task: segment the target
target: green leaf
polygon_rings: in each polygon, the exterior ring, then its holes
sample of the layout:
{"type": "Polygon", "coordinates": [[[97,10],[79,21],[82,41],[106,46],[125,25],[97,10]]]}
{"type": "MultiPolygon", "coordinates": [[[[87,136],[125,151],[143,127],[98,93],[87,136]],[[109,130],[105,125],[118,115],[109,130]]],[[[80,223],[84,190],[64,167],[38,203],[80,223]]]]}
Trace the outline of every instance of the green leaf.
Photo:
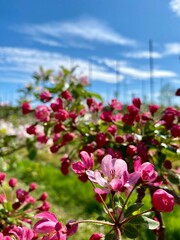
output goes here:
{"type": "Polygon", "coordinates": [[[124,228],[124,233],[128,238],[133,239],[137,237],[138,236],[138,232],[136,227],[131,224],[130,225],[129,223],[125,225],[124,228]]]}
{"type": "Polygon", "coordinates": [[[124,214],[124,216],[125,218],[131,216],[129,215],[133,215],[131,214],[136,211],[143,206],[143,203],[134,203],[134,204],[128,207],[124,214]]]}
{"type": "Polygon", "coordinates": [[[117,239],[115,235],[113,234],[107,234],[106,236],[105,234],[105,239],[103,240],[116,240],[117,239]]]}
{"type": "Polygon", "coordinates": [[[168,179],[171,183],[179,185],[178,184],[180,183],[180,179],[178,177],[171,174],[168,174],[168,179]]]}
{"type": "Polygon", "coordinates": [[[5,202],[4,205],[4,209],[5,209],[10,212],[11,211],[13,210],[12,205],[10,202],[5,202]]]}
{"type": "Polygon", "coordinates": [[[145,216],[142,216],[143,219],[146,224],[147,228],[151,230],[153,230],[157,228],[158,226],[159,228],[159,222],[156,221],[152,219],[145,216]]]}
{"type": "Polygon", "coordinates": [[[91,92],[88,92],[88,96],[91,97],[97,98],[98,100],[103,101],[103,99],[99,94],[91,92]]]}

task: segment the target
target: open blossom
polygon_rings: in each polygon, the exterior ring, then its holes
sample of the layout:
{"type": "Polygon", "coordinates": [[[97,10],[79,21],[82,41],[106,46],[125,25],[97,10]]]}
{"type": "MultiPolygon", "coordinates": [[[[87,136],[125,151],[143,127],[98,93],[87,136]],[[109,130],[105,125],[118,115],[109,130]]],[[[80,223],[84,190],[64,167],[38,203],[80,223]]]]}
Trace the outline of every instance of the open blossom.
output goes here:
{"type": "Polygon", "coordinates": [[[48,122],[50,119],[50,111],[48,107],[43,105],[39,105],[36,107],[35,114],[36,118],[41,121],[44,122],[48,122]]]}
{"type": "Polygon", "coordinates": [[[37,222],[35,224],[33,228],[34,232],[36,233],[49,234],[49,236],[48,240],[54,240],[52,239],[62,240],[66,240],[66,229],[62,224],[61,222],[58,222],[58,220],[55,215],[49,212],[45,212],[35,215],[35,218],[39,218],[41,219],[37,222]]]}
{"type": "Polygon", "coordinates": [[[174,197],[170,194],[166,192],[166,191],[162,189],[160,189],[156,190],[153,194],[152,199],[152,203],[154,207],[157,211],[166,212],[171,212],[173,210],[174,204],[174,197]]]}
{"type": "Polygon", "coordinates": [[[33,228],[34,232],[37,233],[48,234],[48,240],[66,240],[68,236],[70,236],[77,232],[78,227],[78,224],[73,222],[75,221],[74,220],[70,220],[66,225],[67,226],[63,226],[61,222],[58,221],[57,217],[53,214],[47,211],[36,215],[35,214],[35,218],[39,218],[41,219],[37,222],[35,224],[33,228]]]}
{"type": "Polygon", "coordinates": [[[9,234],[13,234],[18,240],[26,240],[24,239],[28,240],[32,240],[34,236],[34,234],[32,230],[26,227],[24,227],[14,226],[9,232],[9,234]]]}
{"type": "MultiPolygon", "coordinates": [[[[113,191],[118,191],[125,185],[128,180],[129,174],[127,169],[127,165],[125,161],[121,159],[112,158],[112,156],[108,154],[102,159],[101,166],[101,172],[97,170],[93,171],[89,170],[85,172],[87,173],[89,179],[93,182],[97,183],[104,188],[104,193],[108,193],[112,190],[113,191]]],[[[98,193],[99,190],[97,189],[94,191],[98,193]]],[[[102,193],[102,188],[101,190],[101,195],[102,193]]]]}
{"type": "Polygon", "coordinates": [[[141,177],[142,181],[147,183],[151,183],[155,181],[157,177],[158,174],[157,173],[154,168],[154,165],[148,162],[146,162],[142,164],[141,163],[141,159],[140,157],[136,157],[135,161],[134,162],[134,170],[135,174],[139,174],[139,177],[141,177]]]}
{"type": "Polygon", "coordinates": [[[86,170],[92,169],[94,165],[94,159],[92,154],[88,154],[87,152],[83,151],[82,152],[81,150],[80,155],[81,160],[72,164],[72,169],[75,173],[76,174],[80,176],[80,177],[82,176],[86,176],[86,170]]]}

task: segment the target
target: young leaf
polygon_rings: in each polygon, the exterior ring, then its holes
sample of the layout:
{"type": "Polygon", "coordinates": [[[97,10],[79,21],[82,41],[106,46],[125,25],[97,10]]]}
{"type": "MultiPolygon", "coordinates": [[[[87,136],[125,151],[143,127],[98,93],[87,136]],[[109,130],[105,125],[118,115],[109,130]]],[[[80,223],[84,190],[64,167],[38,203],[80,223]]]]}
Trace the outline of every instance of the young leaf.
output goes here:
{"type": "Polygon", "coordinates": [[[116,240],[116,236],[113,234],[107,234],[106,236],[105,234],[105,239],[103,240],[116,240]]]}
{"type": "Polygon", "coordinates": [[[131,214],[136,211],[144,205],[141,203],[134,203],[134,204],[128,207],[124,214],[124,216],[125,218],[131,216],[129,215],[133,215],[131,214]]]}
{"type": "Polygon", "coordinates": [[[131,224],[126,224],[124,228],[124,233],[128,238],[133,239],[137,237],[138,236],[138,232],[136,228],[136,227],[131,224]]]}
{"type": "Polygon", "coordinates": [[[142,216],[142,217],[144,220],[148,229],[153,230],[157,228],[158,226],[159,228],[159,222],[145,216],[142,216]]]}

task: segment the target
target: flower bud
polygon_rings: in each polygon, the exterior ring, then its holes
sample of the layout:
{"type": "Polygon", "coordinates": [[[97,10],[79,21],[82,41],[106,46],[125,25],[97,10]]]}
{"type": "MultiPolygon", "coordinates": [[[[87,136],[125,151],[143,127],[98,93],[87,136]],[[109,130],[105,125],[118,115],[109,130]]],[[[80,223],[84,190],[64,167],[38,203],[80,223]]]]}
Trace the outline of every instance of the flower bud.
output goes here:
{"type": "Polygon", "coordinates": [[[100,233],[96,233],[92,234],[92,235],[89,240],[99,240],[104,236],[100,233]]]}
{"type": "Polygon", "coordinates": [[[13,188],[17,185],[17,179],[15,178],[11,178],[8,182],[9,186],[13,188]]]}
{"type": "Polygon", "coordinates": [[[165,191],[166,190],[159,189],[157,190],[153,193],[152,199],[152,203],[155,209],[156,210],[162,212],[171,212],[173,210],[174,204],[174,197],[170,194],[165,191]]]}

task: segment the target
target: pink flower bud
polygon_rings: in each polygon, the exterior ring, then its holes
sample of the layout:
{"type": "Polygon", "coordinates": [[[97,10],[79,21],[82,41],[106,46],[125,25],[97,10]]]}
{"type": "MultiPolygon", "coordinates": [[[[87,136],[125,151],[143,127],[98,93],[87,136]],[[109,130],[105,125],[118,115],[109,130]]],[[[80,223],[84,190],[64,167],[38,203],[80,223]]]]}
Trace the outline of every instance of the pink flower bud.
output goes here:
{"type": "Polygon", "coordinates": [[[129,125],[133,125],[134,119],[132,115],[128,114],[124,114],[122,118],[122,120],[125,124],[129,125]]]}
{"type": "Polygon", "coordinates": [[[48,107],[44,105],[40,105],[38,106],[37,106],[35,111],[35,115],[37,119],[43,122],[48,122],[50,119],[50,111],[48,107]]]}
{"type": "Polygon", "coordinates": [[[71,236],[77,232],[78,228],[78,224],[74,222],[76,221],[73,220],[72,220],[68,221],[68,223],[66,225],[67,231],[67,235],[68,237],[71,236]]]}
{"type": "Polygon", "coordinates": [[[120,144],[124,142],[124,138],[123,137],[118,135],[118,136],[115,137],[115,141],[120,144]]]}
{"type": "Polygon", "coordinates": [[[54,128],[54,133],[58,133],[67,129],[65,127],[63,124],[59,123],[55,125],[54,128]]]}
{"type": "Polygon", "coordinates": [[[37,137],[37,141],[41,143],[42,144],[46,144],[48,140],[49,139],[45,136],[47,135],[42,134],[37,137]]]}
{"type": "Polygon", "coordinates": [[[53,153],[55,153],[59,150],[60,146],[55,144],[56,145],[54,145],[50,147],[50,151],[53,153]]]}
{"type": "Polygon", "coordinates": [[[26,128],[26,132],[30,135],[36,135],[37,134],[36,127],[35,125],[32,125],[26,128]]]}
{"type": "Polygon", "coordinates": [[[52,97],[51,93],[47,90],[43,90],[45,91],[41,92],[40,97],[41,101],[46,102],[50,101],[52,97]]]}
{"type": "Polygon", "coordinates": [[[139,112],[139,110],[136,106],[132,105],[128,105],[128,108],[127,106],[130,116],[131,114],[134,118],[139,112]]]}
{"type": "Polygon", "coordinates": [[[49,194],[45,192],[43,193],[42,193],[38,200],[43,201],[45,201],[47,199],[48,195],[49,194]]]}
{"type": "Polygon", "coordinates": [[[75,134],[73,133],[68,133],[64,134],[62,138],[63,140],[62,144],[64,144],[73,140],[75,136],[75,134]]]}
{"type": "Polygon", "coordinates": [[[38,186],[36,183],[32,182],[31,184],[30,182],[29,188],[29,192],[36,190],[38,186]]]}
{"type": "Polygon", "coordinates": [[[110,125],[107,130],[107,131],[113,135],[115,134],[117,130],[117,126],[115,125],[110,125]]]}
{"type": "Polygon", "coordinates": [[[153,116],[155,112],[159,109],[159,105],[153,104],[151,105],[149,105],[149,111],[150,111],[153,116]]]}
{"type": "Polygon", "coordinates": [[[180,96],[180,88],[178,89],[177,89],[175,94],[176,96],[180,96]]]}
{"type": "Polygon", "coordinates": [[[32,109],[29,103],[28,102],[24,102],[22,105],[22,112],[23,114],[27,114],[33,111],[32,110],[32,109]]]}
{"type": "Polygon", "coordinates": [[[9,186],[13,188],[17,185],[17,179],[15,178],[11,178],[8,182],[9,186]]]}
{"type": "Polygon", "coordinates": [[[99,240],[104,236],[100,233],[96,233],[92,234],[92,235],[89,240],[99,240]]]}
{"type": "Polygon", "coordinates": [[[127,150],[126,148],[126,153],[130,156],[134,156],[137,152],[137,147],[133,145],[128,145],[127,150]]]}
{"type": "Polygon", "coordinates": [[[133,98],[132,102],[134,106],[140,109],[141,105],[141,101],[140,98],[133,98]]]}
{"type": "Polygon", "coordinates": [[[172,137],[180,137],[180,125],[173,125],[171,129],[170,129],[172,137]]]}
{"type": "Polygon", "coordinates": [[[157,190],[153,193],[152,199],[152,203],[155,209],[156,210],[162,212],[171,212],[173,210],[174,204],[174,197],[170,194],[165,191],[166,190],[159,189],[157,190]]]}
{"type": "Polygon", "coordinates": [[[55,113],[55,118],[60,121],[65,121],[69,116],[69,115],[67,111],[63,109],[60,109],[60,111],[59,109],[57,113],[55,113]]]}
{"type": "Polygon", "coordinates": [[[104,133],[101,132],[96,135],[96,139],[97,147],[100,148],[104,146],[106,144],[107,140],[107,135],[104,133]]]}
{"type": "Polygon", "coordinates": [[[71,94],[67,89],[65,92],[64,90],[61,94],[62,98],[63,98],[70,101],[73,99],[71,94]]]}
{"type": "Polygon", "coordinates": [[[6,174],[2,172],[0,172],[0,183],[1,185],[4,180],[5,180],[6,174]]]}
{"type": "Polygon", "coordinates": [[[59,98],[58,97],[54,103],[50,103],[52,104],[50,105],[52,110],[55,112],[56,112],[61,109],[63,109],[63,104],[62,99],[59,98]]]}
{"type": "Polygon", "coordinates": [[[4,203],[6,200],[5,196],[1,194],[0,195],[0,204],[4,203]]]}
{"type": "Polygon", "coordinates": [[[163,165],[165,169],[171,169],[172,168],[172,164],[170,160],[165,160],[163,165]]]}

